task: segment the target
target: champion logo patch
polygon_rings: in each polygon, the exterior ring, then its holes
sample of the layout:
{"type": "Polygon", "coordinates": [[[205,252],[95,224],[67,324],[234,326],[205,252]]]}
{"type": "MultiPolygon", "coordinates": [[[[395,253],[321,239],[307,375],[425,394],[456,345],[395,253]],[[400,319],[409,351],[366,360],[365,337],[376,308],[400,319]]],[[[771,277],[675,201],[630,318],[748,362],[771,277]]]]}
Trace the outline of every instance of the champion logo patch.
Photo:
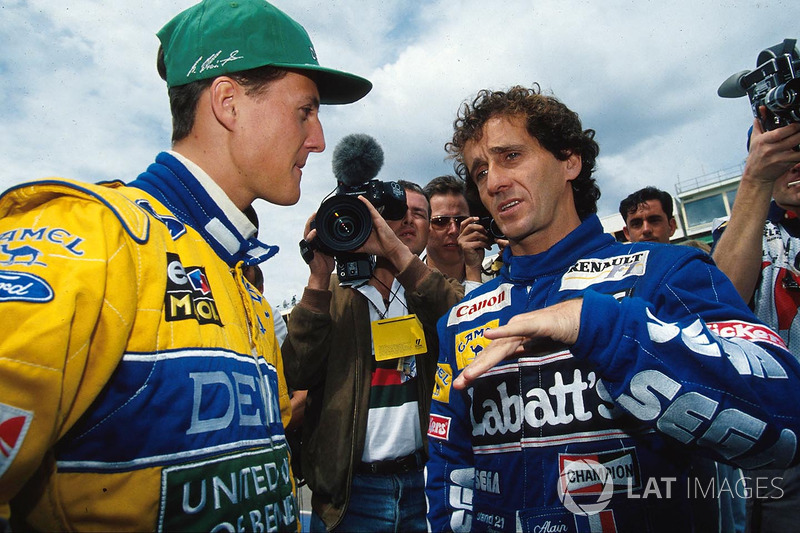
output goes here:
{"type": "Polygon", "coordinates": [[[12,463],[20,448],[27,432],[33,417],[32,412],[24,410],[4,404],[0,404],[0,479],[12,463]]]}

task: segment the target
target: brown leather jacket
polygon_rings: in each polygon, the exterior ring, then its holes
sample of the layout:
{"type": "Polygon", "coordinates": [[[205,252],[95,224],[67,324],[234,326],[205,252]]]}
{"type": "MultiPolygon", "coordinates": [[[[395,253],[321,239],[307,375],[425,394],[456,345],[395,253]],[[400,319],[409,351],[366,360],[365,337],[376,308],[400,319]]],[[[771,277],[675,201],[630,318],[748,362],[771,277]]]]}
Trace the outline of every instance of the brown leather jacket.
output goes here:
{"type": "MultiPolygon", "coordinates": [[[[340,287],[334,274],[328,291],[306,289],[299,304],[292,311],[288,326],[289,334],[283,346],[284,369],[289,387],[297,390],[308,389],[303,431],[302,467],[305,478],[312,492],[312,507],[330,530],[338,524],[347,506],[353,472],[363,453],[366,431],[371,376],[372,354],[369,307],[366,300],[354,289],[340,287]]],[[[415,313],[423,325],[428,352],[417,356],[420,420],[425,449],[430,404],[438,358],[437,320],[463,297],[464,289],[460,283],[426,267],[418,258],[396,277],[404,287],[408,313],[415,313]]]]}

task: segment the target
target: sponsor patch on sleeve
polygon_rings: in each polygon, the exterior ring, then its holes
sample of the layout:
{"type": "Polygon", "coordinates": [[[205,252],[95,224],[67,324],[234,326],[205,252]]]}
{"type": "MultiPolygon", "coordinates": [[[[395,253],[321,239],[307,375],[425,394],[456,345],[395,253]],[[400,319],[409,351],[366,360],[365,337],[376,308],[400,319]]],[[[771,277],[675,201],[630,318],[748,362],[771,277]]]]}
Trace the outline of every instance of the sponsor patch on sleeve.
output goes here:
{"type": "Polygon", "coordinates": [[[765,342],[786,350],[787,348],[786,344],[780,336],[767,326],[740,321],[727,321],[725,322],[711,322],[707,323],[709,330],[721,337],[726,338],[735,337],[752,342],[765,342]]]}
{"type": "Polygon", "coordinates": [[[435,383],[432,397],[433,399],[442,403],[449,403],[449,397],[452,381],[452,370],[451,365],[447,364],[439,363],[435,377],[435,383]]]}
{"type": "Polygon", "coordinates": [[[427,435],[430,437],[442,440],[449,440],[449,429],[451,418],[435,414],[431,414],[429,420],[429,427],[427,435]]]}
{"type": "Polygon", "coordinates": [[[51,301],[54,295],[54,291],[46,280],[36,275],[24,272],[10,271],[0,271],[0,301],[16,301],[42,303],[51,301]]]}
{"type": "Polygon", "coordinates": [[[0,479],[14,460],[21,447],[33,417],[33,413],[28,411],[0,403],[0,479]]]}

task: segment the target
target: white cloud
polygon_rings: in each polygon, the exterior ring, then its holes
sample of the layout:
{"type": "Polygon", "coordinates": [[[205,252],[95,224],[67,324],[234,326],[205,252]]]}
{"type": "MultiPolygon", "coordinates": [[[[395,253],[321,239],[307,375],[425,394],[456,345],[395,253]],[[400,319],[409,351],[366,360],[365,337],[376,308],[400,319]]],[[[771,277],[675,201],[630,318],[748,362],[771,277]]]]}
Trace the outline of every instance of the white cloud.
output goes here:
{"type": "MultiPolygon", "coordinates": [[[[596,176],[602,190],[600,214],[614,213],[621,197],[647,184],[673,191],[675,182],[740,163],[745,155],[745,133],[751,122],[747,98],[728,100],[716,96],[717,86],[732,73],[755,66],[756,55],[764,48],[796,36],[798,11],[795,0],[768,0],[757,3],[722,0],[714,2],[618,0],[403,1],[336,0],[329,2],[276,0],[276,4],[307,27],[323,65],[346,69],[372,79],[376,89],[361,102],[347,106],[326,106],[321,112],[329,150],[311,156],[304,172],[302,201],[290,208],[256,202],[262,221],[261,239],[281,246],[282,252],[264,265],[268,298],[278,302],[300,296],[308,275],[296,249],[306,219],[335,184],[330,168],[330,155],[339,139],[352,132],[370,133],[383,145],[386,162],[378,177],[385,180],[403,178],[423,184],[433,177],[453,170],[443,151],[459,104],[482,88],[498,89],[538,81],[581,115],[585,127],[595,129],[601,150],[596,176]]],[[[4,47],[0,63],[2,129],[0,133],[0,188],[52,174],[90,181],[136,178],[158,151],[169,148],[170,122],[165,86],[155,71],[156,31],[172,16],[195,1],[159,2],[17,0],[0,4],[0,34],[4,47]]]]}

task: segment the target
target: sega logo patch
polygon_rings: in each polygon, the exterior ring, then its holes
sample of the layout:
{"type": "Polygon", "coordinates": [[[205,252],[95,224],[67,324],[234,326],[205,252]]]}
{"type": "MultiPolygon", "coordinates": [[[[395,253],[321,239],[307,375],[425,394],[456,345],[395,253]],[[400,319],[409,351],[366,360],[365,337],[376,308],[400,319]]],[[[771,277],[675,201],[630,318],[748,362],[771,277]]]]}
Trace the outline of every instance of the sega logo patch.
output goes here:
{"type": "Polygon", "coordinates": [[[572,265],[564,275],[561,281],[560,291],[569,290],[581,290],[593,285],[601,283],[618,281],[633,276],[641,276],[645,274],[649,250],[633,254],[617,256],[603,259],[587,259],[581,260],[572,265]]]}
{"type": "Polygon", "coordinates": [[[435,414],[431,414],[429,420],[429,427],[427,435],[430,437],[445,440],[449,440],[449,433],[451,418],[435,414]]]}
{"type": "Polygon", "coordinates": [[[54,292],[50,285],[42,278],[36,275],[28,273],[12,271],[0,272],[0,301],[18,301],[42,303],[53,300],[54,292]]]}
{"type": "Polygon", "coordinates": [[[495,290],[478,296],[467,301],[459,304],[452,308],[448,317],[448,326],[476,319],[486,313],[497,311],[511,305],[511,284],[502,284],[495,290]]]}
{"type": "Polygon", "coordinates": [[[711,322],[707,323],[709,330],[721,337],[725,338],[736,337],[751,342],[765,342],[783,349],[787,349],[786,345],[781,337],[767,326],[763,325],[737,321],[729,321],[725,322],[711,322]]]}

